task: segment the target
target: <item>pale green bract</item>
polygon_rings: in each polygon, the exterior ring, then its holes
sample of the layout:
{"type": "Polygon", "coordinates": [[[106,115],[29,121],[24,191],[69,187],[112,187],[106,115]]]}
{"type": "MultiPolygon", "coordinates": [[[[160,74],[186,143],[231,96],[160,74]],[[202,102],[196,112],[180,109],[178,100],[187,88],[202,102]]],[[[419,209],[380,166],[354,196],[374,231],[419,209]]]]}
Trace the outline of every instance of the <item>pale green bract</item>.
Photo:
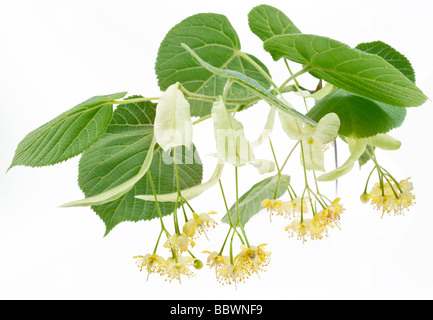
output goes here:
{"type": "Polygon", "coordinates": [[[308,124],[304,125],[301,121],[284,112],[280,112],[279,115],[282,128],[291,139],[302,141],[301,164],[305,165],[306,170],[314,170],[325,171],[324,164],[324,156],[323,152],[324,145],[334,140],[338,136],[338,132],[340,125],[339,117],[334,113],[330,113],[321,118],[316,127],[314,127],[308,124]]]}
{"type": "Polygon", "coordinates": [[[168,151],[174,147],[185,146],[191,149],[192,141],[192,123],[190,113],[190,107],[189,103],[185,98],[183,94],[179,89],[179,83],[177,83],[167,88],[167,89],[160,97],[157,106],[154,127],[154,132],[157,143],[161,146],[164,151],[168,151]]]}
{"type": "Polygon", "coordinates": [[[245,137],[243,125],[230,114],[221,98],[216,102],[214,104],[212,110],[212,118],[214,125],[214,131],[216,144],[217,156],[220,162],[223,163],[227,162],[234,166],[243,166],[249,163],[256,167],[259,171],[260,174],[271,172],[274,170],[274,164],[270,161],[255,158],[250,143],[245,137]]]}
{"type": "MultiPolygon", "coordinates": [[[[181,194],[183,198],[188,201],[194,199],[213,186],[218,182],[221,177],[224,168],[224,164],[217,164],[215,169],[212,175],[209,180],[204,183],[197,185],[193,187],[182,190],[181,194]]],[[[155,201],[156,196],[156,201],[164,203],[165,202],[176,202],[179,196],[178,192],[173,192],[168,194],[146,195],[140,195],[134,196],[138,199],[146,201],[155,201]]]]}
{"type": "Polygon", "coordinates": [[[337,168],[318,177],[318,181],[332,181],[337,179],[341,177],[351,171],[356,161],[363,155],[366,150],[368,145],[380,148],[384,150],[395,150],[399,149],[401,145],[400,141],[386,134],[380,134],[373,137],[360,139],[346,138],[349,148],[351,154],[344,164],[337,168]]]}
{"type": "Polygon", "coordinates": [[[221,98],[213,104],[212,113],[212,118],[214,126],[214,131],[216,144],[217,156],[220,162],[223,163],[227,162],[235,166],[243,166],[254,159],[249,141],[245,137],[243,125],[228,112],[221,98]]]}
{"type": "Polygon", "coordinates": [[[275,118],[276,112],[276,108],[272,107],[271,108],[268,114],[267,120],[265,124],[264,128],[260,136],[254,141],[250,144],[252,149],[256,148],[269,138],[270,135],[274,127],[275,118]]]}

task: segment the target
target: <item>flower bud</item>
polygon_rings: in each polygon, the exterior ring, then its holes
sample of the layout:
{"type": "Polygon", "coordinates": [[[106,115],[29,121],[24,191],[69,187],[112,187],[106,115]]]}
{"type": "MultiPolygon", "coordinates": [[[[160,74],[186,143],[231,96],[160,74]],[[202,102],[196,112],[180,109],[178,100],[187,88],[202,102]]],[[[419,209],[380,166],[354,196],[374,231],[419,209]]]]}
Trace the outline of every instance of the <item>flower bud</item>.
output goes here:
{"type": "Polygon", "coordinates": [[[195,259],[193,263],[195,269],[199,270],[200,269],[203,267],[203,262],[201,260],[195,259]]]}
{"type": "Polygon", "coordinates": [[[369,198],[368,194],[364,192],[360,197],[361,202],[366,204],[367,203],[369,202],[369,198]]]}

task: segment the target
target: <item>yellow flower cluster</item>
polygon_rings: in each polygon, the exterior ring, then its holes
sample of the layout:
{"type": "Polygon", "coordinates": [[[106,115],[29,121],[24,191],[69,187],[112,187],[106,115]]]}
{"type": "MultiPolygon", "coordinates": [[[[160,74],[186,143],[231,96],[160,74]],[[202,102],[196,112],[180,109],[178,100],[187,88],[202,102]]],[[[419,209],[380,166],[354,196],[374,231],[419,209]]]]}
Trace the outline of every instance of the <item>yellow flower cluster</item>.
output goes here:
{"type": "Polygon", "coordinates": [[[177,253],[182,253],[188,250],[189,246],[193,247],[195,246],[195,242],[190,239],[185,233],[181,233],[183,234],[176,234],[168,238],[164,244],[164,247],[172,250],[177,253]]]}
{"type": "Polygon", "coordinates": [[[274,214],[286,217],[286,218],[292,216],[296,216],[302,212],[308,212],[308,198],[305,196],[304,199],[297,197],[290,201],[286,201],[266,199],[262,202],[262,206],[267,209],[271,217],[273,213],[274,214]]]}
{"type": "Polygon", "coordinates": [[[219,254],[219,253],[215,251],[211,252],[207,251],[203,251],[203,253],[205,253],[209,254],[208,258],[207,259],[207,265],[210,267],[215,267],[216,272],[220,267],[231,264],[230,263],[230,258],[227,256],[223,256],[219,254]]]}
{"type": "Polygon", "coordinates": [[[171,282],[171,280],[176,279],[181,283],[181,275],[186,275],[184,276],[191,277],[195,275],[189,268],[194,265],[195,259],[191,257],[178,255],[168,258],[167,260],[160,256],[155,253],[153,254],[148,254],[144,256],[139,255],[133,257],[142,272],[144,268],[148,271],[147,281],[151,273],[157,273],[162,276],[167,275],[167,280],[171,282]]]}
{"type": "Polygon", "coordinates": [[[188,237],[192,239],[197,237],[202,233],[204,233],[207,239],[206,229],[212,227],[214,228],[217,223],[212,219],[208,216],[211,214],[217,214],[215,213],[217,212],[213,211],[208,213],[203,213],[199,215],[195,213],[193,213],[193,218],[188,220],[183,227],[183,231],[188,237]]]}
{"type": "Polygon", "coordinates": [[[397,184],[384,183],[382,187],[380,183],[376,183],[371,191],[368,195],[367,202],[371,199],[371,204],[377,209],[382,211],[382,217],[385,213],[389,214],[394,211],[394,215],[400,215],[404,214],[404,210],[408,209],[412,205],[414,204],[415,197],[412,192],[413,188],[413,183],[409,181],[409,178],[401,181],[397,184]]]}
{"type": "Polygon", "coordinates": [[[147,254],[144,256],[138,255],[133,257],[136,259],[136,262],[140,269],[140,273],[144,268],[146,269],[148,273],[147,280],[148,280],[150,274],[153,273],[157,273],[161,275],[163,275],[166,271],[168,264],[166,260],[160,256],[155,253],[153,254],[147,254]]]}
{"type": "Polygon", "coordinates": [[[191,240],[203,232],[205,233],[206,228],[213,227],[217,224],[215,221],[208,216],[211,214],[215,214],[217,212],[201,213],[200,215],[193,213],[193,218],[188,220],[182,228],[183,233],[173,235],[167,238],[163,246],[173,252],[173,255],[166,260],[162,257],[156,254],[148,254],[144,256],[139,255],[134,257],[141,271],[146,268],[148,274],[147,279],[151,273],[156,273],[167,276],[167,280],[171,282],[174,278],[181,282],[180,276],[184,275],[191,278],[195,274],[190,270],[191,266],[199,270],[202,266],[202,262],[192,257],[180,255],[195,246],[195,241],[191,240]]]}
{"type": "Polygon", "coordinates": [[[325,236],[327,236],[328,230],[328,226],[332,228],[335,226],[339,227],[338,224],[340,217],[344,210],[339,202],[341,198],[338,198],[333,201],[333,203],[326,208],[317,213],[312,219],[304,219],[302,222],[298,219],[291,222],[285,229],[292,236],[296,236],[299,240],[303,240],[304,244],[309,236],[312,240],[316,240],[321,239],[325,236]]]}
{"type": "Polygon", "coordinates": [[[233,265],[228,256],[222,256],[216,252],[204,251],[210,255],[207,260],[207,264],[211,267],[215,267],[216,276],[218,281],[223,284],[235,284],[236,287],[238,282],[242,282],[254,273],[258,273],[260,271],[265,271],[264,268],[270,263],[270,252],[264,250],[262,247],[266,246],[266,244],[260,244],[262,245],[249,247],[242,245],[241,247],[241,251],[233,260],[233,265]]]}
{"type": "Polygon", "coordinates": [[[177,255],[175,258],[173,257],[168,258],[167,263],[167,267],[166,272],[167,278],[170,282],[175,279],[181,283],[181,275],[187,276],[188,278],[194,276],[194,273],[189,269],[193,264],[195,259],[189,256],[185,256],[177,255]]]}
{"type": "Polygon", "coordinates": [[[206,228],[213,227],[217,224],[214,220],[209,217],[210,214],[217,214],[213,211],[208,213],[203,213],[199,215],[193,212],[193,218],[188,220],[184,225],[182,229],[183,233],[181,234],[176,234],[168,238],[163,247],[174,250],[177,253],[182,253],[188,250],[189,246],[194,247],[196,243],[192,240],[202,233],[202,232],[206,234],[206,228]]]}

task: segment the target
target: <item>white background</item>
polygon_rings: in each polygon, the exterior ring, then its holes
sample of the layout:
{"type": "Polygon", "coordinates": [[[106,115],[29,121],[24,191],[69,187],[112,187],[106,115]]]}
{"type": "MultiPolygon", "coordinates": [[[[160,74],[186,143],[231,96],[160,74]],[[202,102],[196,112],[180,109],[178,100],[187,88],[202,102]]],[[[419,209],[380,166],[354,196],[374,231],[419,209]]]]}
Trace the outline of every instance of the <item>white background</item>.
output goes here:
{"type": "MultiPolygon", "coordinates": [[[[132,259],[133,255],[151,252],[159,231],[159,221],[120,224],[104,238],[105,225],[90,208],[60,209],[57,205],[83,197],[76,183],[78,157],[56,166],[36,169],[16,167],[6,174],[17,144],[27,133],[70,108],[92,96],[124,91],[145,96],[159,95],[154,69],[157,50],[166,32],[183,19],[200,11],[225,14],[239,34],[243,50],[254,54],[267,64],[275,80],[280,83],[286,78],[281,61],[275,64],[262,48],[261,41],[248,30],[247,14],[252,7],[264,3],[271,4],[285,12],[303,32],[327,36],[354,46],[361,42],[381,40],[395,47],[410,59],[417,74],[417,84],[429,97],[433,97],[431,42],[433,5],[431,1],[335,1],[188,1],[94,1],[2,1],[0,8],[0,299],[429,299],[433,298],[433,284],[431,184],[431,133],[432,105],[430,100],[422,108],[410,109],[404,126],[394,131],[393,135],[404,142],[399,151],[378,153],[383,165],[399,179],[412,177],[418,203],[404,216],[380,218],[380,213],[358,201],[370,168],[357,169],[340,180],[340,195],[345,208],[340,230],[332,230],[328,239],[303,245],[284,231],[287,221],[275,217],[271,224],[265,211],[253,218],[246,228],[251,244],[267,243],[273,257],[268,271],[235,288],[217,284],[213,270],[204,268],[193,278],[170,284],[154,274],[147,283],[145,273],[140,273],[132,259]]],[[[205,179],[212,173],[212,159],[205,154],[213,152],[211,122],[204,122],[195,128],[195,141],[206,164],[205,179]]],[[[255,139],[264,122],[267,106],[260,104],[240,115],[249,139],[255,139]]],[[[213,188],[192,203],[201,212],[216,210],[223,216],[223,205],[218,188],[213,188]]],[[[228,226],[222,224],[209,234],[212,240],[199,239],[195,252],[202,258],[201,250],[216,250],[221,244],[228,226]]],[[[244,167],[240,172],[241,194],[261,178],[252,167],[244,167]]],[[[281,162],[291,145],[277,127],[272,137],[281,162]]],[[[234,200],[233,169],[227,166],[223,180],[230,203],[234,200]]],[[[289,164],[294,184],[302,187],[298,157],[289,164]]],[[[269,148],[263,145],[256,154],[270,159],[269,148]]],[[[334,185],[323,184],[332,198],[334,185]]],[[[342,144],[340,161],[348,155],[342,144]]],[[[328,159],[328,168],[332,170],[332,159],[328,159]]]]}

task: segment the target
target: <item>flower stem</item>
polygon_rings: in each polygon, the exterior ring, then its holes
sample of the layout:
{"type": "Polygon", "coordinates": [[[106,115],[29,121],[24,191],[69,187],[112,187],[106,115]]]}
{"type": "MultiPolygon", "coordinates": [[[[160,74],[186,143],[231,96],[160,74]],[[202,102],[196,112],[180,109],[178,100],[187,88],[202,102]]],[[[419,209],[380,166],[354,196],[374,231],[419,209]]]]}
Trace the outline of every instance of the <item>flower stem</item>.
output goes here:
{"type": "Polygon", "coordinates": [[[296,73],[291,75],[279,88],[279,91],[282,91],[284,88],[290,81],[294,80],[299,76],[305,73],[310,71],[312,68],[308,66],[305,67],[296,73]]]}
{"type": "Polygon", "coordinates": [[[303,145],[303,143],[304,142],[300,141],[301,150],[303,165],[304,176],[305,182],[305,188],[304,193],[302,198],[302,202],[304,197],[305,191],[306,189],[308,192],[309,198],[312,209],[313,211],[313,205],[310,190],[310,188],[308,184],[307,172],[306,171],[305,157],[303,145]]]}
{"type": "Polygon", "coordinates": [[[272,142],[270,138],[268,139],[270,144],[270,145],[273,156],[278,173],[277,184],[275,189],[273,198],[274,200],[276,199],[278,190],[279,184],[281,177],[281,171],[278,164],[274,150],[272,142]]]}
{"type": "Polygon", "coordinates": [[[155,203],[160,220],[161,224],[161,228],[165,231],[167,237],[170,237],[170,234],[165,227],[163,221],[161,212],[157,198],[155,189],[153,181],[150,170],[149,169],[147,173],[148,175],[150,184],[151,184],[152,191],[155,199],[155,203]]]}
{"type": "Polygon", "coordinates": [[[164,230],[162,227],[161,230],[157,240],[157,242],[154,249],[153,254],[155,254],[157,250],[158,245],[162,234],[164,230]]]}
{"type": "Polygon", "coordinates": [[[224,248],[226,244],[228,238],[232,229],[231,225],[224,241],[221,249],[219,253],[220,257],[222,255],[224,248]]]}
{"type": "Polygon", "coordinates": [[[219,182],[220,188],[223,198],[226,210],[228,218],[229,218],[230,226],[232,228],[234,227],[233,224],[231,217],[230,210],[229,210],[225,195],[222,184],[221,179],[219,179],[219,182]]]}
{"type": "MultiPolygon", "coordinates": [[[[292,72],[288,63],[287,59],[284,59],[284,62],[291,76],[293,76],[293,72],[292,72]]],[[[294,80],[296,89],[298,92],[301,91],[299,82],[298,82],[296,78],[292,79],[294,80]]],[[[305,97],[303,97],[304,104],[307,112],[309,111],[308,108],[307,102],[305,97]]]]}
{"type": "Polygon", "coordinates": [[[286,158],[281,168],[281,172],[283,170],[292,154],[298,145],[299,145],[300,141],[297,141],[297,142],[292,149],[286,158]]]}
{"type": "Polygon", "coordinates": [[[237,220],[236,225],[237,227],[240,223],[240,219],[239,204],[238,184],[238,173],[237,166],[235,166],[235,175],[236,193],[236,204],[237,220]]]}
{"type": "Polygon", "coordinates": [[[176,233],[180,235],[180,231],[178,222],[177,211],[178,201],[181,200],[182,196],[181,195],[179,179],[177,161],[177,157],[176,148],[174,148],[173,151],[173,155],[175,171],[177,187],[177,195],[178,193],[177,199],[175,203],[175,206],[173,215],[176,233]]]}

